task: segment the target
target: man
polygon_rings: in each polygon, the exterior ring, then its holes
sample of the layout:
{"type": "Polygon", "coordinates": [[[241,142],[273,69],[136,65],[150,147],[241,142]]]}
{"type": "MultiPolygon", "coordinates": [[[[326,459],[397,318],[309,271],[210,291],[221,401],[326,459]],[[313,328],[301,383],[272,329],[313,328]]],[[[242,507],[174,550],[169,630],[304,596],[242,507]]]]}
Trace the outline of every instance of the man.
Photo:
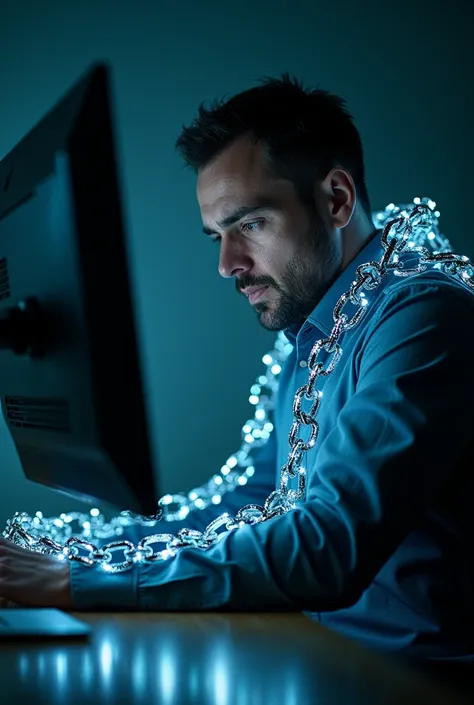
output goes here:
{"type": "MultiPolygon", "coordinates": [[[[165,562],[138,565],[119,575],[29,552],[2,539],[0,550],[0,596],[20,603],[60,607],[153,610],[301,610],[317,621],[373,647],[429,660],[474,661],[473,533],[471,515],[473,484],[470,454],[474,425],[472,354],[469,344],[474,321],[474,298],[468,290],[439,271],[431,270],[406,279],[387,275],[372,293],[365,318],[342,338],[343,355],[333,374],[320,380],[324,395],[318,415],[319,437],[306,459],[307,484],[305,501],[288,513],[259,524],[231,531],[209,550],[186,548],[165,562]]],[[[183,131],[176,146],[197,175],[197,192],[205,233],[220,246],[219,274],[234,281],[237,291],[247,296],[262,326],[271,331],[284,330],[294,348],[282,370],[272,438],[255,456],[256,473],[245,486],[225,495],[222,505],[191,513],[186,522],[160,526],[157,531],[175,532],[184,526],[201,530],[224,510],[232,514],[249,502],[262,504],[279,481],[279,470],[287,460],[294,394],[308,380],[307,360],[314,343],[332,330],[334,305],[355,278],[356,266],[382,258],[381,233],[374,229],[365,182],[361,140],[342,99],[321,90],[309,90],[285,75],[208,108],[200,107],[197,119],[183,131]]]]}

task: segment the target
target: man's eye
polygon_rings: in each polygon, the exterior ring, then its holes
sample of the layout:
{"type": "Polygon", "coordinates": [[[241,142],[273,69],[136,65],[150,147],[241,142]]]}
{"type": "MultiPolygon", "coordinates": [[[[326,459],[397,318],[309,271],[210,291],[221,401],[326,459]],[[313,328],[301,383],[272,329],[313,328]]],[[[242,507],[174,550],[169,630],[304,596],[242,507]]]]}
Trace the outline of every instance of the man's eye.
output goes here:
{"type": "Polygon", "coordinates": [[[220,243],[221,239],[220,237],[215,237],[217,238],[211,238],[211,242],[212,244],[216,244],[220,243]]]}
{"type": "Polygon", "coordinates": [[[247,223],[243,224],[242,229],[243,231],[252,232],[257,232],[263,227],[264,223],[263,221],[254,221],[247,223]]]}

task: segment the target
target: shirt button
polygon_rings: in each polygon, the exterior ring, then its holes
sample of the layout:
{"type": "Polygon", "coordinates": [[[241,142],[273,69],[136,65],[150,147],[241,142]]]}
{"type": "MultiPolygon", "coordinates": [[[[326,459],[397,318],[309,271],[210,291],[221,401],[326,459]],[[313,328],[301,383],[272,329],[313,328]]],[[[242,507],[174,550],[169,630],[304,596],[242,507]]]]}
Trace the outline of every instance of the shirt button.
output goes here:
{"type": "Polygon", "coordinates": [[[299,366],[303,368],[307,367],[308,364],[306,360],[302,360],[299,362],[299,366]]]}

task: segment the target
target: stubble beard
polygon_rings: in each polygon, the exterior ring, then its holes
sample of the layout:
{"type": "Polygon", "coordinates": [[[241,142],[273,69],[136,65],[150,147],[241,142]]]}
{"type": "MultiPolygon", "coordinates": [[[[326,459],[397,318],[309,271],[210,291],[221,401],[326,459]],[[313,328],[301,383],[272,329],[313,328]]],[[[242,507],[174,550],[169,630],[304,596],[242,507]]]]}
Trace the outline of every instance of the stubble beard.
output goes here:
{"type": "Polygon", "coordinates": [[[271,302],[255,303],[254,308],[259,318],[259,322],[266,330],[276,331],[302,324],[314,309],[340,273],[342,256],[333,239],[319,218],[313,216],[313,222],[305,238],[307,245],[304,252],[298,252],[288,264],[285,272],[282,276],[282,286],[275,284],[269,287],[273,289],[271,302]]]}

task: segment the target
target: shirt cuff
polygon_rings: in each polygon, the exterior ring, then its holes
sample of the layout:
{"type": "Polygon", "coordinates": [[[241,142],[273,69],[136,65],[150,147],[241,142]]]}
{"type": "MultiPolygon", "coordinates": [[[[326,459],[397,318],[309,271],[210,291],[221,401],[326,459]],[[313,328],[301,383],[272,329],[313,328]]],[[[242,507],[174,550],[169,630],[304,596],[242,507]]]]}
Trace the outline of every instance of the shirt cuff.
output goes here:
{"type": "Polygon", "coordinates": [[[107,609],[136,610],[138,605],[138,565],[129,570],[119,573],[105,572],[99,565],[91,567],[82,564],[76,561],[70,561],[70,586],[73,608],[80,610],[107,609]]]}

